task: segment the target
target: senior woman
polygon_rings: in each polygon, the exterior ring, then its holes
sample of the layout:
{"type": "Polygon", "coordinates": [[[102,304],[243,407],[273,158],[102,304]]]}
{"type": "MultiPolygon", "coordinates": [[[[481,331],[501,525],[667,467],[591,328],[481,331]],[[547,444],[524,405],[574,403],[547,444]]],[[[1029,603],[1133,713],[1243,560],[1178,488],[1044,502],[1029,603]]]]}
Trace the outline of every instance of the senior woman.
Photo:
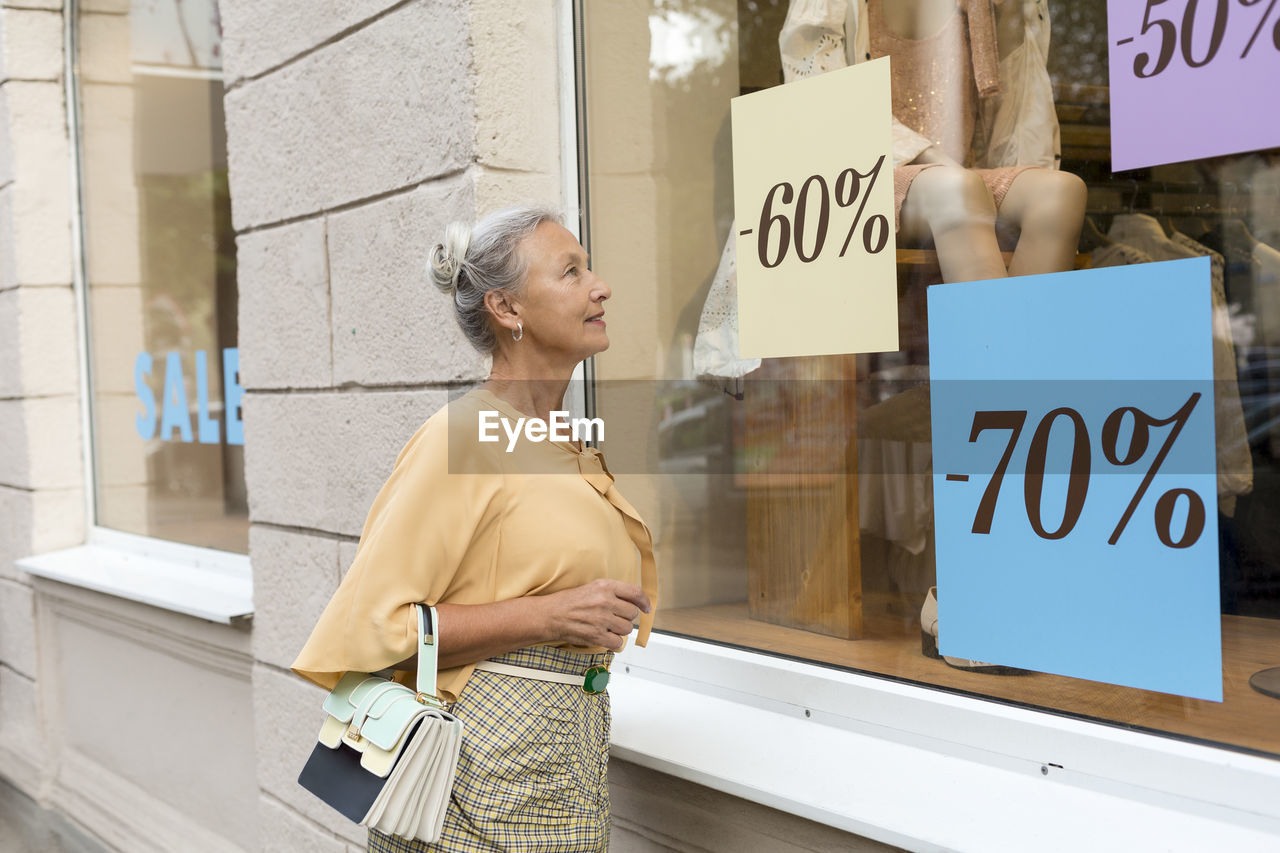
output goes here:
{"type": "Polygon", "coordinates": [[[608,847],[609,805],[606,771],[609,723],[608,694],[578,679],[594,666],[607,666],[640,618],[637,643],[643,646],[652,623],[656,578],[650,533],[633,507],[619,494],[597,451],[568,441],[479,441],[480,418],[552,420],[577,363],[609,347],[603,308],[612,291],[589,268],[586,252],[551,210],[519,207],[494,213],[473,226],[454,222],[430,254],[430,276],[452,298],[458,322],[472,345],[493,358],[489,380],[428,418],[404,447],[369,512],[353,563],[292,667],[296,674],[331,689],[344,672],[396,669],[396,679],[409,681],[417,635],[413,604],[422,601],[438,608],[440,691],[464,726],[463,748],[441,838],[431,845],[370,831],[369,851],[598,851],[608,847]]]}

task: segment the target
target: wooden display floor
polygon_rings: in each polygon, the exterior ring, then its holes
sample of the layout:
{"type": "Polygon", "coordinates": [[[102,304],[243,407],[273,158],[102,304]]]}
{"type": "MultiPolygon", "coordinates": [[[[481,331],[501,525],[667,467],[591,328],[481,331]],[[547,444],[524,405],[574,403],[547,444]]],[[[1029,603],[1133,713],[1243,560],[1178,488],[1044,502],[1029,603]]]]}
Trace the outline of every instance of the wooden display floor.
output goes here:
{"type": "Polygon", "coordinates": [[[1248,678],[1259,670],[1280,665],[1280,620],[1233,616],[1223,616],[1224,703],[1212,702],[1040,673],[1015,676],[985,675],[958,670],[921,654],[918,618],[888,615],[887,609],[869,598],[864,609],[868,639],[850,641],[748,619],[746,602],[659,611],[655,629],[848,668],[1084,716],[1280,756],[1280,701],[1251,689],[1248,678]]]}

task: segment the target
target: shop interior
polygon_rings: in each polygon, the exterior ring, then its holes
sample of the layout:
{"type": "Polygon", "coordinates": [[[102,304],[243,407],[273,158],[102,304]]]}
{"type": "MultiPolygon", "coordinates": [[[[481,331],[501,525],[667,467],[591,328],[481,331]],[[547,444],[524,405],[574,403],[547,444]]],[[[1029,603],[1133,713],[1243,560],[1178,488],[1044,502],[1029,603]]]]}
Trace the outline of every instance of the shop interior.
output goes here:
{"type": "MultiPolygon", "coordinates": [[[[606,419],[623,412],[627,426],[602,446],[626,491],[652,523],[663,575],[657,630],[1259,753],[1280,755],[1280,733],[1273,724],[1280,699],[1249,683],[1258,672],[1280,665],[1280,533],[1272,522],[1280,502],[1280,149],[1112,173],[1105,0],[1047,2],[1053,29],[1046,65],[1060,137],[1060,170],[1080,177],[1087,188],[1086,210],[1070,267],[1082,269],[1196,256],[1212,256],[1216,287],[1215,390],[1235,407],[1218,406],[1218,512],[1224,699],[1218,703],[1042,673],[959,668],[923,653],[930,640],[921,623],[935,584],[925,289],[944,280],[937,245],[898,245],[899,352],[766,360],[758,365],[706,371],[696,349],[734,224],[728,99],[783,83],[778,37],[789,9],[786,0],[651,1],[625,4],[627,13],[585,20],[589,233],[595,268],[611,283],[623,314],[638,327],[597,360],[597,406],[606,419]],[[679,56],[667,46],[692,32],[703,47],[696,56],[679,56]],[[658,447],[642,453],[644,431],[657,431],[658,447]],[[624,69],[643,58],[650,72],[643,79],[624,69]]],[[[1016,249],[1017,234],[1001,243],[1008,263],[1016,249]]]]}

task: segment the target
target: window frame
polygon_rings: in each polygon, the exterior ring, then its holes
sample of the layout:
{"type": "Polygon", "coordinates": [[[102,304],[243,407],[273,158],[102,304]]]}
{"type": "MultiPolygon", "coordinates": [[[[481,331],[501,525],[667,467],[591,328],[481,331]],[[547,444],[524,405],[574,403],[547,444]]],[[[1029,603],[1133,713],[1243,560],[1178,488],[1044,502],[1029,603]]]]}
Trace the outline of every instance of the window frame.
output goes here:
{"type": "Polygon", "coordinates": [[[79,38],[80,0],[67,0],[63,7],[63,81],[68,127],[72,282],[78,353],[85,541],[83,545],[19,559],[16,566],[29,573],[232,626],[246,623],[253,615],[253,585],[250,556],[120,531],[98,524],[97,479],[93,418],[91,326],[89,322],[87,256],[84,237],[83,122],[80,97],[79,38]]]}
{"type": "MultiPolygon", "coordinates": [[[[1173,849],[1273,850],[1280,833],[1280,759],[1166,733],[1144,730],[774,654],[655,630],[646,649],[630,646],[616,656],[610,692],[614,710],[611,755],[774,808],[911,850],[1010,850],[1149,849],[1162,843],[1173,849]],[[1073,820],[1062,821],[1063,809],[1069,807],[1073,820]]],[[[582,242],[590,250],[582,0],[557,0],[561,75],[562,166],[567,204],[576,197],[581,210],[582,242]]],[[[580,405],[592,410],[594,374],[588,366],[580,405]]]]}

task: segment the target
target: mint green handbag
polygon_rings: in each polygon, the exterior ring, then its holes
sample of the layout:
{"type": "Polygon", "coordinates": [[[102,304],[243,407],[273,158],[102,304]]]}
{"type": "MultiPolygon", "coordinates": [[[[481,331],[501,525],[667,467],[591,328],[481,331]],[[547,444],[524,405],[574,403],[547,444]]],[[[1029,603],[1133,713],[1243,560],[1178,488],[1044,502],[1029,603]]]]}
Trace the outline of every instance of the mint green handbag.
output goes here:
{"type": "Polygon", "coordinates": [[[462,726],[436,694],[438,621],[434,608],[417,604],[419,632],[416,690],[379,676],[348,671],[322,703],[326,716],[316,746],[298,778],[299,783],[350,819],[387,834],[431,843],[439,838],[461,748],[462,726]]]}

